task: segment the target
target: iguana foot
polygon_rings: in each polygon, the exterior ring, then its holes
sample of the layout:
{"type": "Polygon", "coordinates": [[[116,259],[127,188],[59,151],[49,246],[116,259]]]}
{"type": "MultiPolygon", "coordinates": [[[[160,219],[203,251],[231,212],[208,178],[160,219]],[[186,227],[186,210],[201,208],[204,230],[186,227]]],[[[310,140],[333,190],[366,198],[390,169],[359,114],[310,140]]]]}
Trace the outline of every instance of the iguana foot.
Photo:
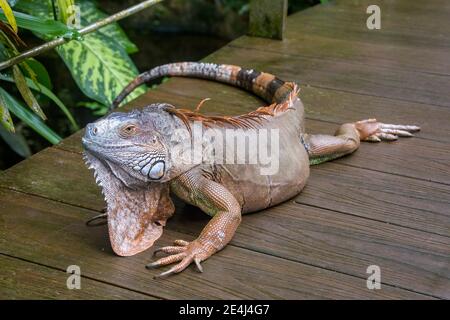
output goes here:
{"type": "Polygon", "coordinates": [[[420,127],[413,125],[401,125],[387,124],[379,122],[375,119],[368,119],[366,120],[359,121],[354,124],[360,135],[360,140],[363,141],[375,142],[379,142],[383,140],[391,141],[396,140],[400,137],[411,137],[414,135],[410,132],[415,132],[420,130],[420,127]]]}
{"type": "Polygon", "coordinates": [[[160,259],[145,266],[147,269],[156,268],[171,264],[178,262],[174,267],[154,277],[155,278],[159,278],[164,277],[181,272],[194,261],[199,272],[204,272],[200,262],[208,258],[211,254],[207,252],[202,244],[197,240],[190,242],[182,240],[175,240],[173,246],[167,246],[155,250],[154,255],[160,252],[171,254],[168,256],[160,259]]]}

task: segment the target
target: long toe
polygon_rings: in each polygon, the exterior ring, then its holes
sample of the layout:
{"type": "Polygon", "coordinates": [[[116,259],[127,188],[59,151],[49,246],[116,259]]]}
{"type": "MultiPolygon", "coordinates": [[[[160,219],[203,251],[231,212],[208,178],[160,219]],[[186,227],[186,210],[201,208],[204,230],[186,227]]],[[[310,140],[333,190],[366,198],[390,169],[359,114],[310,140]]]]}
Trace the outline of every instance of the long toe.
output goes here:
{"type": "Polygon", "coordinates": [[[150,269],[159,267],[171,264],[179,261],[186,257],[186,254],[184,253],[178,253],[180,254],[171,255],[160,259],[147,265],[146,266],[147,269],[150,269]]]}
{"type": "Polygon", "coordinates": [[[167,247],[162,247],[155,250],[153,254],[154,255],[155,255],[160,252],[161,252],[169,254],[176,254],[184,252],[186,249],[186,247],[178,246],[165,246],[167,247]]]}

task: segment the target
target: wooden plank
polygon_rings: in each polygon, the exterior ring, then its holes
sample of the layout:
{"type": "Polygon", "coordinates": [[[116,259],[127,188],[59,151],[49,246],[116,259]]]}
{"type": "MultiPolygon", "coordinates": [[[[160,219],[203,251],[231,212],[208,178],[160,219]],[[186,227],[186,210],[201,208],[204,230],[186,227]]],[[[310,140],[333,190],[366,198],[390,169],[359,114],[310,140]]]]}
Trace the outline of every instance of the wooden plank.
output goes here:
{"type": "MultiPolygon", "coordinates": [[[[384,265],[386,283],[404,288],[442,297],[448,296],[445,287],[435,287],[436,282],[445,283],[448,271],[450,239],[415,230],[420,229],[449,236],[450,225],[448,211],[450,187],[443,189],[414,179],[415,184],[405,184],[402,179],[373,172],[359,173],[356,168],[350,168],[334,165],[335,169],[320,175],[323,170],[313,168],[312,176],[304,192],[297,197],[295,201],[317,207],[322,207],[351,214],[334,213],[309,207],[286,204],[263,213],[251,215],[247,223],[247,216],[232,243],[242,247],[362,277],[371,259],[384,265]],[[312,244],[310,236],[312,230],[305,230],[305,219],[314,226],[317,243],[312,244]],[[336,232],[336,226],[324,226],[323,221],[340,221],[341,229],[336,232]],[[287,233],[286,226],[290,226],[288,240],[284,237],[287,233]],[[410,277],[415,277],[423,281],[412,282],[410,277]],[[279,234],[273,228],[280,225],[279,234]],[[432,187],[434,192],[424,196],[432,187]],[[395,225],[402,225],[412,229],[401,228],[395,225]],[[409,254],[408,263],[404,257],[409,254]],[[372,242],[382,244],[373,246],[372,242]],[[316,230],[323,230],[319,235],[316,230]]],[[[82,164],[80,155],[48,148],[26,164],[11,170],[4,176],[2,185],[24,192],[82,207],[99,210],[104,206],[101,194],[95,185],[92,175],[82,164]],[[65,172],[65,176],[57,175],[49,176],[50,172],[65,172]]],[[[178,212],[169,224],[169,229],[196,236],[208,220],[205,214],[189,214],[191,207],[186,210],[178,204],[178,212]]]]}
{"type": "Polygon", "coordinates": [[[250,3],[249,26],[248,32],[250,36],[269,38],[282,40],[283,38],[286,22],[288,0],[251,0],[250,3]]]}
{"type": "Polygon", "coordinates": [[[450,53],[449,41],[444,39],[449,35],[441,31],[450,28],[448,17],[446,10],[450,10],[447,3],[421,5],[414,7],[410,1],[382,2],[377,3],[382,10],[382,29],[373,31],[367,29],[365,23],[367,6],[373,3],[369,1],[341,1],[337,4],[331,3],[326,6],[317,6],[290,16],[285,39],[282,43],[275,41],[265,41],[261,39],[248,37],[240,37],[228,45],[233,46],[257,49],[264,52],[270,51],[281,52],[289,55],[310,57],[318,59],[336,59],[364,66],[369,65],[381,66],[393,69],[405,69],[423,72],[430,72],[445,75],[450,75],[450,61],[448,57],[450,53]],[[412,23],[411,15],[414,15],[414,23],[412,23]]]}
{"type": "Polygon", "coordinates": [[[326,59],[330,58],[348,61],[358,64],[384,66],[393,69],[399,68],[450,75],[450,62],[448,58],[450,50],[448,34],[442,31],[450,28],[448,17],[449,6],[447,2],[443,2],[417,6],[412,5],[411,1],[377,2],[381,9],[382,29],[372,31],[367,29],[365,21],[367,19],[366,8],[373,3],[369,1],[340,1],[336,3],[331,3],[326,6],[317,6],[290,16],[283,43],[244,36],[233,41],[229,46],[234,46],[258,49],[264,51],[274,51],[286,54],[326,59]],[[410,16],[415,16],[413,21],[410,16]]]}
{"type": "MultiPolygon", "coordinates": [[[[394,1],[390,0],[380,0],[376,2],[382,7],[387,6],[387,9],[394,10],[399,13],[403,13],[405,15],[415,14],[419,15],[423,12],[427,12],[439,14],[442,14],[442,11],[450,10],[450,5],[447,0],[436,0],[428,1],[424,6],[424,3],[416,2],[412,2],[408,0],[398,0],[394,1]]],[[[366,7],[373,2],[369,0],[336,0],[331,3],[337,5],[341,7],[351,8],[355,8],[366,7]]]]}
{"type": "MultiPolygon", "coordinates": [[[[204,263],[205,273],[199,274],[192,266],[179,275],[163,280],[151,280],[152,275],[157,274],[160,270],[146,271],[143,266],[151,260],[151,253],[147,252],[126,258],[115,256],[110,249],[105,227],[89,228],[84,225],[84,221],[95,212],[39,198],[7,191],[0,191],[2,199],[0,206],[1,218],[5,223],[0,226],[1,250],[3,254],[13,254],[24,259],[62,269],[71,264],[78,264],[85,276],[126,288],[164,298],[192,299],[199,298],[219,298],[223,299],[250,298],[272,299],[353,298],[367,299],[386,298],[421,299],[430,297],[385,285],[382,290],[367,290],[366,280],[302,264],[240,248],[229,246],[204,263]]],[[[177,238],[192,240],[190,236],[167,229],[157,245],[167,245],[177,238]]]]}
{"type": "Polygon", "coordinates": [[[79,299],[88,300],[92,299],[107,300],[130,299],[154,299],[153,297],[114,286],[82,277],[80,289],[68,289],[66,285],[68,274],[62,271],[16,259],[8,256],[0,255],[0,299],[6,300],[17,299],[79,299]]]}
{"type": "Polygon", "coordinates": [[[387,45],[392,44],[409,46],[413,49],[427,49],[432,50],[436,48],[449,49],[449,34],[443,31],[450,29],[450,23],[448,19],[449,5],[444,2],[430,6],[430,1],[425,5],[411,5],[412,1],[394,1],[387,0],[375,3],[381,7],[381,30],[367,30],[366,21],[369,16],[366,12],[367,7],[374,3],[369,0],[359,1],[349,1],[345,0],[338,3],[331,3],[325,6],[316,6],[292,15],[288,20],[286,35],[290,32],[305,33],[321,36],[331,36],[338,39],[353,40],[370,43],[387,45]]]}
{"type": "Polygon", "coordinates": [[[450,203],[450,187],[414,179],[396,176],[380,172],[370,171],[353,167],[345,166],[334,163],[327,163],[313,168],[309,182],[301,194],[296,198],[296,202],[347,213],[368,218],[448,236],[450,235],[450,214],[448,210],[450,203]]]}
{"type": "Polygon", "coordinates": [[[100,189],[95,183],[92,172],[88,170],[84,163],[80,154],[66,152],[53,148],[48,148],[34,155],[28,160],[23,161],[4,172],[1,173],[0,186],[40,196],[46,198],[73,204],[82,207],[100,210],[105,206],[104,202],[100,189]],[[76,199],[75,202],[69,199],[76,199]],[[80,198],[80,192],[83,194],[80,198]]]}
{"type": "Polygon", "coordinates": [[[434,47],[430,50],[430,46],[417,47],[406,42],[401,44],[397,41],[367,41],[368,34],[352,32],[358,36],[346,37],[352,30],[342,31],[342,37],[334,37],[340,31],[335,28],[324,28],[322,32],[315,33],[316,30],[303,30],[305,25],[322,29],[317,22],[311,25],[302,22],[299,29],[289,27],[283,42],[271,41],[254,37],[242,36],[231,42],[228,46],[233,47],[250,48],[267,52],[281,52],[288,55],[318,59],[324,59],[344,61],[361,66],[377,66],[389,68],[393,70],[410,70],[419,73],[434,73],[444,75],[450,75],[449,48],[434,47]]]}
{"type": "Polygon", "coordinates": [[[243,66],[273,73],[284,79],[295,81],[304,86],[306,85],[374,96],[384,97],[445,107],[450,107],[450,91],[446,89],[450,86],[450,76],[428,73],[420,73],[419,81],[417,72],[397,69],[393,70],[386,67],[356,64],[349,61],[344,61],[294,56],[282,53],[270,52],[252,49],[232,47],[225,47],[206,58],[205,61],[219,63],[234,64],[238,62],[243,66]]]}
{"type": "MultiPolygon", "coordinates": [[[[290,200],[280,205],[257,213],[244,216],[243,221],[231,243],[237,246],[332,270],[365,278],[367,266],[375,264],[381,266],[383,277],[383,283],[437,297],[450,298],[450,238],[438,236],[389,224],[294,203],[290,200]]],[[[169,221],[168,228],[188,233],[197,236],[209,218],[197,208],[186,205],[178,207],[176,215],[169,221]]]]}

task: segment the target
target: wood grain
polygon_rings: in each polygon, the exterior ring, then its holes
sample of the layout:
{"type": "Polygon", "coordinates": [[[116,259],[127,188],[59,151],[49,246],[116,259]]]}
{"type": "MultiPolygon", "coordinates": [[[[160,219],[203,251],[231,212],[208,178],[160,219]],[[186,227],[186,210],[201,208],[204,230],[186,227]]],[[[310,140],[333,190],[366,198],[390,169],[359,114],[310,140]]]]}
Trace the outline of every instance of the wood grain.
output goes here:
{"type": "Polygon", "coordinates": [[[302,85],[306,85],[368,95],[369,96],[377,96],[446,107],[450,107],[450,93],[447,89],[450,85],[450,76],[427,73],[419,73],[408,70],[400,70],[379,66],[355,64],[350,61],[345,61],[300,57],[278,52],[270,52],[246,48],[225,47],[206,58],[206,61],[219,63],[232,64],[238,62],[243,66],[276,74],[281,78],[297,82],[302,85]]]}
{"type": "Polygon", "coordinates": [[[140,300],[147,299],[154,299],[153,297],[128,290],[104,283],[81,277],[81,289],[68,289],[66,285],[67,278],[69,274],[62,271],[16,259],[8,256],[0,255],[0,299],[10,300],[15,299],[75,299],[92,300],[90,299],[103,300],[136,299],[140,300]]]}
{"type": "MultiPolygon", "coordinates": [[[[316,6],[304,11],[294,14],[288,21],[287,35],[305,33],[317,35],[324,35],[339,39],[356,40],[368,43],[390,45],[408,45],[412,50],[421,49],[427,49],[431,51],[436,48],[449,48],[449,34],[443,31],[449,29],[450,25],[448,18],[449,4],[444,0],[413,4],[411,1],[394,1],[386,0],[377,2],[382,12],[381,30],[367,30],[366,21],[369,16],[366,12],[368,6],[375,3],[369,0],[360,0],[352,1],[344,0],[337,3],[331,3],[324,6],[316,6]]],[[[396,60],[402,60],[401,56],[396,60]]]]}
{"type": "MultiPolygon", "coordinates": [[[[231,244],[264,253],[364,278],[367,267],[373,264],[381,266],[383,274],[383,283],[410,290],[415,290],[437,297],[446,298],[450,297],[450,238],[435,235],[390,224],[295,203],[290,200],[280,205],[257,213],[246,215],[231,244]]],[[[166,227],[197,236],[209,218],[196,208],[179,205],[176,214],[166,227]]]]}
{"type": "MultiPolygon", "coordinates": [[[[180,299],[210,298],[231,299],[255,298],[266,299],[359,298],[371,299],[390,298],[424,299],[429,297],[386,285],[380,290],[367,290],[365,280],[346,275],[233,246],[229,246],[204,263],[205,272],[201,275],[191,267],[179,275],[165,280],[152,280],[152,276],[161,270],[145,270],[144,265],[152,260],[150,251],[126,258],[115,256],[110,248],[105,227],[89,228],[84,225],[84,221],[95,212],[35,197],[19,194],[9,191],[0,191],[2,201],[0,205],[1,219],[5,222],[0,226],[1,253],[17,255],[27,260],[64,270],[70,263],[79,265],[84,275],[129,289],[163,298],[180,299]]],[[[192,240],[191,236],[167,229],[157,245],[167,245],[177,238],[192,240]]]]}

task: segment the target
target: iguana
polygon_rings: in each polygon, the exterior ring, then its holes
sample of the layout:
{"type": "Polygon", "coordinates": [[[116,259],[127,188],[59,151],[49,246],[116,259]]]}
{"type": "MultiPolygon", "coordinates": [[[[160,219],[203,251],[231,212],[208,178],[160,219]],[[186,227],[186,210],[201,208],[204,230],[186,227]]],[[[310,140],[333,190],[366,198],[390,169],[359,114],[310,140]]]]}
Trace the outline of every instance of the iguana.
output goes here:
{"type": "MultiPolygon", "coordinates": [[[[186,202],[199,208],[212,217],[197,239],[192,241],[176,240],[172,245],[156,250],[170,255],[149,264],[148,268],[178,263],[158,276],[165,276],[180,272],[193,262],[202,271],[200,263],[227,245],[232,238],[241,221],[241,214],[256,211],[276,205],[299,194],[308,179],[311,164],[317,164],[349,154],[358,149],[361,141],[396,140],[399,136],[410,137],[412,132],[420,130],[419,126],[384,124],[371,119],[341,125],[334,135],[305,134],[303,105],[298,96],[298,88],[295,83],[282,81],[273,75],[237,66],[208,63],[182,62],[159,66],[141,74],[126,87],[113,102],[112,107],[116,107],[137,87],[152,80],[166,76],[196,77],[225,83],[250,91],[266,101],[268,105],[246,114],[238,116],[207,116],[195,111],[180,109],[166,103],[151,104],[142,109],[124,113],[114,112],[87,126],[82,142],[85,149],[85,159],[90,168],[94,169],[97,182],[101,187],[107,204],[107,217],[110,240],[114,252],[121,256],[130,256],[148,249],[161,235],[167,220],[174,212],[174,206],[169,195],[174,194],[186,202]],[[238,130],[242,134],[249,130],[279,130],[279,171],[266,175],[261,174],[262,164],[249,163],[245,164],[227,163],[225,156],[219,161],[190,163],[175,155],[175,149],[182,147],[190,151],[194,124],[222,133],[226,130],[238,130]],[[189,133],[183,137],[174,139],[174,134],[181,129],[189,133]]],[[[213,138],[203,138],[201,145],[207,149],[213,145],[213,138]]],[[[271,142],[268,147],[274,149],[275,143],[271,142]]]]}

